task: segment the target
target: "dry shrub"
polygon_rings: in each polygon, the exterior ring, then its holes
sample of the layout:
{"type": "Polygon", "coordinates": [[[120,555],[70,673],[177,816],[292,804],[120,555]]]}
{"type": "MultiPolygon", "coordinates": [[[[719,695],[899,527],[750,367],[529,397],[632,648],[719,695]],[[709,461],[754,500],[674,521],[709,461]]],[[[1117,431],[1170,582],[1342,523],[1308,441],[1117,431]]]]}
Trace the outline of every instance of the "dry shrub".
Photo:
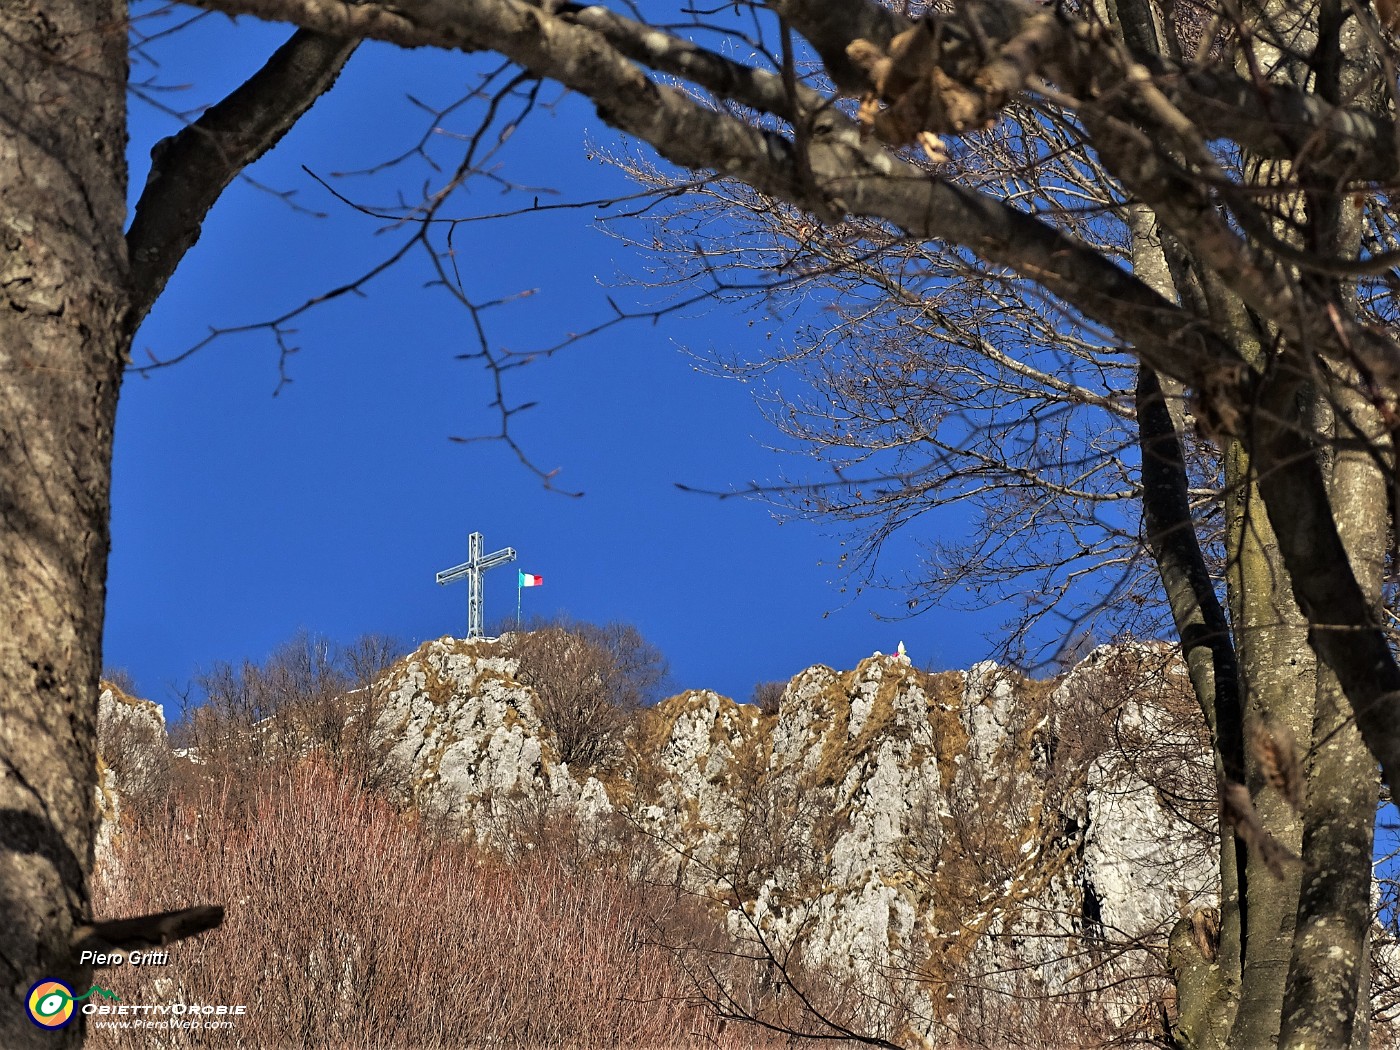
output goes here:
{"type": "Polygon", "coordinates": [[[248,1005],[248,1012],[232,1031],[89,1031],[96,1047],[466,1047],[761,1046],[762,1033],[722,1024],[694,998],[693,986],[654,935],[656,918],[676,918],[682,902],[647,893],[605,872],[590,872],[539,854],[511,866],[479,860],[460,844],[432,840],[377,798],[319,764],[304,763],[293,772],[251,791],[209,790],[201,797],[172,805],[163,820],[133,831],[120,844],[120,881],[96,880],[95,909],[114,917],[213,901],[227,905],[223,928],[172,948],[169,966],[99,970],[98,982],[115,989],[125,1003],[205,1002],[248,1005]]]}
{"type": "Polygon", "coordinates": [[[841,1048],[865,1045],[923,1047],[925,1043],[903,1025],[910,1016],[907,1003],[898,1001],[897,977],[889,982],[889,994],[873,995],[852,981],[806,968],[801,961],[800,935],[786,941],[755,923],[735,919],[733,933],[693,926],[684,939],[674,940],[676,954],[713,1013],[725,1019],[786,1035],[785,1047],[819,1046],[841,1048]]]}
{"type": "Polygon", "coordinates": [[[194,688],[201,698],[197,705],[188,705],[180,721],[172,727],[172,744],[198,759],[179,768],[180,779],[227,778],[236,782],[277,764],[296,760],[313,750],[369,786],[380,768],[380,754],[372,732],[387,681],[385,671],[396,661],[401,647],[392,639],[377,635],[365,635],[345,647],[302,631],[272,652],[261,665],[246,660],[238,667],[223,661],[195,677],[194,688]]]}
{"type": "Polygon", "coordinates": [[[669,672],[664,655],[629,624],[614,623],[603,625],[555,621],[537,623],[507,636],[507,652],[518,660],[517,679],[534,691],[541,722],[554,734],[559,760],[576,769],[607,770],[623,755],[624,738],[638,709],[654,701],[669,672]]]}
{"type": "Polygon", "coordinates": [[[765,715],[778,715],[780,707],[780,702],[788,683],[784,681],[768,681],[755,684],[751,694],[750,703],[758,708],[765,715]]]}

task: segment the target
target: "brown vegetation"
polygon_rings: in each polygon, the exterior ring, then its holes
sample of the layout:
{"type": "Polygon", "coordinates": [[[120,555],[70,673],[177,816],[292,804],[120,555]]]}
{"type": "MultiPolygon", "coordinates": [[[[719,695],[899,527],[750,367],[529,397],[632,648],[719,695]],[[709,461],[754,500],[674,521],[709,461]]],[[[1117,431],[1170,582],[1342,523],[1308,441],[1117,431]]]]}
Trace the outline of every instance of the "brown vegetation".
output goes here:
{"type": "Polygon", "coordinates": [[[532,624],[507,636],[507,652],[519,661],[516,679],[535,690],[539,718],[554,735],[560,760],[577,769],[604,770],[622,756],[624,735],[638,709],[657,698],[655,694],[669,674],[665,657],[631,625],[618,623],[599,625],[558,621],[532,624]]]}
{"type": "Polygon", "coordinates": [[[774,715],[778,713],[782,696],[786,688],[787,683],[782,681],[768,681],[755,684],[749,702],[758,708],[763,715],[774,715]]]}
{"type": "Polygon", "coordinates": [[[546,853],[506,866],[456,843],[434,838],[345,776],[312,759],[283,770],[250,794],[212,785],[172,803],[164,817],[123,836],[119,880],[100,872],[95,895],[105,915],[160,910],[190,899],[225,901],[228,915],[220,931],[172,949],[172,966],[110,969],[98,977],[129,1003],[188,1002],[247,1004],[249,1013],[230,1031],[135,1033],[93,1029],[93,1046],[327,1047],[743,1047],[768,1045],[763,1034],[728,1028],[698,999],[691,981],[659,941],[664,927],[703,933],[704,915],[677,895],[648,892],[605,870],[590,870],[546,853]]]}
{"type": "MultiPolygon", "coordinates": [[[[197,754],[203,776],[239,778],[271,761],[294,758],[315,749],[342,770],[368,782],[378,763],[371,735],[388,669],[401,653],[397,642],[383,636],[365,635],[345,647],[302,632],[276,649],[261,665],[245,660],[238,668],[224,661],[194,678],[198,705],[188,705],[172,731],[174,746],[197,754]]],[[[187,762],[178,769],[186,775],[192,772],[187,762]]]]}

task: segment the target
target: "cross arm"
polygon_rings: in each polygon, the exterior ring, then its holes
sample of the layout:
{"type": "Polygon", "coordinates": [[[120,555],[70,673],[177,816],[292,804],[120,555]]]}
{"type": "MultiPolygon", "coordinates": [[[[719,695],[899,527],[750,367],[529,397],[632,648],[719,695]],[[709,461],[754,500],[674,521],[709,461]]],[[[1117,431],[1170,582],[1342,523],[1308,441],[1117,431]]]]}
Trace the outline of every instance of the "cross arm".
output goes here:
{"type": "Polygon", "coordinates": [[[438,572],[434,578],[439,585],[444,585],[456,581],[469,575],[472,569],[472,562],[467,562],[451,568],[438,572]]]}
{"type": "Polygon", "coordinates": [[[517,554],[514,549],[508,547],[488,555],[483,556],[478,563],[479,569],[484,570],[516,560],[517,554]]]}

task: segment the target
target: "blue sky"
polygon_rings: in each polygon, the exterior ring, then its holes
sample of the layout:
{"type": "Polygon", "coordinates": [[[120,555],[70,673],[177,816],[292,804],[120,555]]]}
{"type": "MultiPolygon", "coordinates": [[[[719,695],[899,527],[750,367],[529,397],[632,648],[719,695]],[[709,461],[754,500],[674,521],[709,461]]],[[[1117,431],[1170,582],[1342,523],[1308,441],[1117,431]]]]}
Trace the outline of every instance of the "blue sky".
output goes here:
{"type": "MultiPolygon", "coordinates": [[[[278,394],[278,350],[266,331],[225,337],[178,366],[127,379],[119,411],[105,660],[130,671],[142,693],[164,703],[199,669],[220,660],[259,659],[301,628],[345,642],[366,631],[393,634],[408,644],[465,630],[466,587],[437,588],[433,573],[465,559],[467,532],[482,530],[489,551],[509,544],[520,552],[519,569],[544,576],[545,587],[525,592],[525,613],[632,622],[670,657],[676,687],[709,687],[745,699],[755,681],[787,677],[817,661],[844,668],[903,639],[917,663],[961,667],[988,654],[1002,613],[937,612],[897,624],[875,618],[900,612],[900,596],[843,581],[832,566],[844,548],[834,529],[778,520],[758,502],[681,493],[675,483],[720,491],[773,480],[797,464],[765,448],[774,438],[745,385],[704,375],[682,349],[731,351],[792,334],[758,313],[719,308],[619,327],[510,375],[510,398],[539,404],[514,420],[513,434],[532,458],[582,499],[551,493],[500,443],[455,444],[450,438],[494,431],[490,375],[456,356],[474,348],[470,317],[439,288],[419,255],[369,285],[366,297],[343,297],[298,319],[288,384],[278,394]]],[[[324,174],[375,164],[413,144],[426,125],[407,94],[438,105],[452,100],[480,61],[366,44],[331,93],[250,175],[328,217],[313,218],[243,181],[230,188],[136,341],[136,361],[173,356],[216,328],[261,322],[359,274],[388,253],[397,235],[339,203],[301,169],[324,174]]],[[[492,344],[517,351],[542,347],[609,317],[608,295],[629,306],[623,276],[643,274],[647,261],[599,229],[588,211],[566,211],[463,227],[458,258],[469,294],[480,301],[530,290],[535,294],[488,313],[492,344]]],[[[500,172],[517,183],[558,188],[560,201],[630,193],[622,175],[585,154],[610,138],[586,105],[568,98],[552,112],[535,112],[508,145],[500,172]]],[[[187,110],[215,100],[254,70],[288,30],[212,17],[152,49],[160,67],[138,64],[133,77],[188,89],[157,94],[164,107],[187,110]]],[[[178,126],[169,114],[132,97],[132,199],[145,178],[149,146],[178,126]]],[[[487,621],[514,613],[515,566],[488,575],[487,621]]],[[[522,203],[483,181],[457,209],[485,212],[522,203]]],[[[422,167],[399,179],[342,185],[372,201],[389,199],[391,184],[418,189],[422,167]]],[[[928,534],[893,543],[881,568],[896,574],[912,567],[915,542],[928,534]]]]}

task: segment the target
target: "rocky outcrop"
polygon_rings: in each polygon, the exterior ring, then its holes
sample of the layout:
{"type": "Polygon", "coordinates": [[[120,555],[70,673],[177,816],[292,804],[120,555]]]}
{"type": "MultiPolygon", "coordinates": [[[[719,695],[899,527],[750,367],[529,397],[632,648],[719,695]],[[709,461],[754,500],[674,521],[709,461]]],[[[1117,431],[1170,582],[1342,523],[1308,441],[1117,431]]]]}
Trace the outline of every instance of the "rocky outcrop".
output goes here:
{"type": "Polygon", "coordinates": [[[594,776],[564,766],[505,650],[492,642],[443,640],[427,644],[395,670],[380,721],[389,764],[406,797],[487,842],[506,843],[528,814],[572,815],[597,830],[608,813],[659,847],[652,874],[723,902],[735,934],[795,949],[808,967],[863,993],[875,1005],[898,997],[926,1031],[982,994],[1080,992],[1087,953],[1118,960],[1093,969],[1098,977],[1123,978],[1123,948],[1144,940],[1160,941],[1185,906],[1208,903],[1215,873],[1210,841],[1199,832],[1211,804],[1209,754],[1185,680],[1171,649],[1150,645],[1102,648],[1056,681],[1038,681],[987,662],[964,672],[925,673],[900,657],[874,656],[848,672],[812,667],[792,679],[774,716],[705,690],[684,692],[643,713],[620,765],[594,776]]]}
{"type": "MultiPolygon", "coordinates": [[[[1092,1003],[1119,1027],[1146,997],[1116,991],[1161,980],[1161,961],[1135,946],[1163,944],[1176,918],[1211,902],[1216,870],[1208,828],[1215,810],[1208,742],[1175,653],[1161,644],[1103,647],[1054,680],[1037,680],[988,662],[963,671],[923,672],[901,656],[873,656],[847,672],[817,665],[793,677],[772,715],[706,690],[686,691],[642,712],[605,769],[569,769],[505,641],[441,639],[422,645],[374,686],[374,779],[409,807],[496,850],[530,849],[541,829],[571,828],[588,847],[623,850],[634,870],[712,900],[735,937],[803,965],[846,995],[846,1014],[868,1031],[904,1040],[994,1014],[1006,1001],[1092,1003]]],[[[100,849],[109,854],[127,802],[156,787],[171,762],[160,708],[107,687],[101,701],[100,849]]]]}
{"type": "Polygon", "coordinates": [[[532,691],[515,681],[516,663],[495,640],[442,639],[424,645],[389,672],[375,729],[383,750],[383,782],[406,802],[475,839],[502,847],[509,846],[513,833],[538,820],[565,813],[580,819],[592,819],[611,808],[607,794],[595,778],[576,779],[557,757],[557,749],[537,714],[532,691]]]}
{"type": "Polygon", "coordinates": [[[163,709],[150,701],[133,697],[114,684],[103,681],[98,702],[98,783],[95,801],[97,813],[96,852],[98,865],[110,865],[114,858],[112,847],[122,827],[123,810],[163,796],[169,781],[171,754],[163,709]]]}
{"type": "Polygon", "coordinates": [[[901,996],[929,1026],[980,994],[1070,992],[1088,948],[1108,955],[1137,940],[1162,938],[1184,902],[1204,902],[1215,880],[1211,844],[1196,828],[1210,797],[1208,753],[1170,650],[1151,646],[1100,650],[1058,682],[1037,682],[988,662],[965,672],[927,674],[889,656],[871,658],[849,673],[814,666],[790,682],[775,720],[703,693],[664,702],[649,718],[664,729],[662,745],[638,749],[635,767],[642,783],[657,783],[642,817],[655,833],[680,840],[696,865],[687,880],[737,907],[730,926],[782,945],[797,944],[809,967],[863,990],[874,1004],[901,996]],[[1174,788],[1170,797],[1200,799],[1198,812],[1175,811],[1165,802],[1164,787],[1174,788]]]}

